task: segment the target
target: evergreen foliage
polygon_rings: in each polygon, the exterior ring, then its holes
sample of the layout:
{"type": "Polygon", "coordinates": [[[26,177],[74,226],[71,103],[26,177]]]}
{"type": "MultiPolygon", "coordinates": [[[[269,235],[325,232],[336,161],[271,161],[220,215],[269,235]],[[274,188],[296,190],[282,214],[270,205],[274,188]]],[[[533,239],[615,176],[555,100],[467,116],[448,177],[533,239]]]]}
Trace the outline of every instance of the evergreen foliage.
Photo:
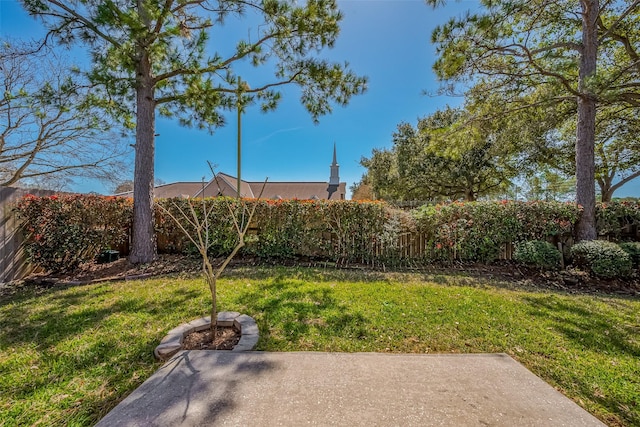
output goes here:
{"type": "Polygon", "coordinates": [[[525,264],[532,265],[547,270],[553,270],[558,269],[561,265],[562,255],[558,249],[547,241],[533,240],[519,243],[516,245],[513,257],[515,261],[525,264]]]}
{"type": "Polygon", "coordinates": [[[595,275],[602,278],[609,278],[626,277],[630,275],[632,270],[632,260],[628,253],[615,243],[601,240],[579,242],[571,247],[571,254],[574,264],[579,267],[585,268],[590,271],[595,275]]]}
{"type": "MultiPolygon", "coordinates": [[[[576,178],[576,199],[584,210],[577,231],[577,238],[588,240],[596,238],[595,217],[595,183],[597,178],[606,201],[614,187],[605,177],[619,166],[618,173],[626,169],[623,159],[613,160],[612,154],[620,149],[624,135],[618,134],[612,139],[607,136],[607,126],[617,127],[615,120],[628,114],[637,116],[640,92],[639,31],[640,3],[635,1],[601,2],[597,0],[570,1],[535,0],[529,1],[483,0],[478,10],[453,19],[437,28],[432,35],[438,57],[434,67],[439,78],[447,84],[446,89],[462,87],[472,96],[474,108],[470,110],[472,117],[486,123],[502,124],[504,140],[512,141],[514,147],[532,143],[545,145],[554,131],[558,132],[571,115],[575,132],[571,132],[571,145],[551,147],[563,153],[557,159],[573,159],[576,178]],[[596,147],[601,160],[609,164],[596,172],[596,147]],[[596,146],[596,133],[599,128],[600,144],[596,146]],[[575,146],[575,157],[567,150],[575,146]],[[597,116],[598,108],[603,113],[597,116]]],[[[445,3],[440,0],[427,0],[433,6],[445,3]]],[[[623,181],[630,177],[625,171],[623,181]]]]}
{"type": "Polygon", "coordinates": [[[370,158],[362,158],[361,164],[368,169],[362,182],[370,185],[375,196],[380,199],[392,201],[421,200],[450,200],[463,199],[467,201],[473,201],[480,197],[501,192],[517,172],[498,156],[500,148],[492,143],[490,138],[481,132],[464,134],[466,138],[472,138],[465,147],[461,145],[457,131],[467,119],[465,110],[447,108],[419,120],[416,128],[407,123],[401,123],[393,136],[393,147],[388,150],[374,149],[370,158]]]}
{"type": "Polygon", "coordinates": [[[632,261],[634,269],[638,269],[640,266],[640,242],[623,242],[618,245],[628,254],[632,261]]]}

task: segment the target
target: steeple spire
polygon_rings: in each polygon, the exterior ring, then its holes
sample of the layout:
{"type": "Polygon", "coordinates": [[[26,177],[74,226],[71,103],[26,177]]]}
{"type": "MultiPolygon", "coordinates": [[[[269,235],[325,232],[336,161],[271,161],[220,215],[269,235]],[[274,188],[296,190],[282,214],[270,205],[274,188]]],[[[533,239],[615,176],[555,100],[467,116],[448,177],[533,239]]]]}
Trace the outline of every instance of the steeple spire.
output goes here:
{"type": "Polygon", "coordinates": [[[333,156],[333,161],[330,167],[330,176],[329,185],[339,185],[340,181],[339,174],[339,166],[337,162],[336,147],[336,145],[334,141],[333,156]]]}
{"type": "Polygon", "coordinates": [[[336,144],[334,141],[333,155],[333,159],[332,166],[339,166],[337,165],[336,154],[336,144]]]}
{"type": "Polygon", "coordinates": [[[339,171],[339,166],[337,162],[336,149],[336,145],[334,141],[333,156],[333,161],[330,167],[330,177],[329,184],[327,189],[328,195],[328,199],[331,199],[332,195],[338,190],[340,184],[339,171]]]}

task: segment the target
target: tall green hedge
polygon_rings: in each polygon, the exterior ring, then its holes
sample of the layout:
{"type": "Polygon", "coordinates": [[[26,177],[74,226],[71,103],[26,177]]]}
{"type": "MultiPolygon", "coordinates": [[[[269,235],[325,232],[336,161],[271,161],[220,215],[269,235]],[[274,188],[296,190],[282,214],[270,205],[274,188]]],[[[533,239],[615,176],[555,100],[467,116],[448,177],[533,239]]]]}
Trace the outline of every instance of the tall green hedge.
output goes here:
{"type": "Polygon", "coordinates": [[[188,204],[192,202],[198,213],[203,212],[202,203],[206,204],[215,223],[210,232],[212,240],[216,242],[212,248],[212,255],[229,253],[236,241],[231,211],[238,222],[243,220],[243,206],[249,208],[257,203],[253,222],[250,226],[248,243],[243,253],[266,258],[314,257],[363,262],[372,262],[371,246],[380,243],[385,239],[386,225],[389,217],[395,214],[392,209],[382,203],[372,202],[294,200],[259,200],[251,199],[239,201],[232,198],[215,198],[202,200],[171,199],[158,201],[164,209],[156,210],[156,215],[159,249],[170,251],[189,252],[189,245],[187,239],[176,226],[168,211],[176,218],[182,218],[181,212],[189,212],[188,204]]]}
{"type": "MultiPolygon", "coordinates": [[[[173,213],[176,218],[181,218],[180,209],[187,214],[189,202],[201,216],[203,203],[212,214],[210,237],[213,242],[211,256],[228,254],[237,240],[230,211],[238,221],[242,221],[244,208],[257,205],[244,253],[263,258],[292,258],[303,257],[374,264],[440,260],[469,260],[486,262],[495,259],[506,244],[532,240],[553,241],[570,238],[582,209],[574,204],[553,202],[489,202],[453,203],[422,207],[408,213],[378,202],[294,200],[238,200],[231,198],[208,199],[164,199],[158,201],[155,226],[159,252],[188,253],[194,249],[166,211],[173,213]]],[[[132,204],[129,198],[78,196],[25,197],[16,206],[17,215],[23,220],[25,247],[33,262],[49,270],[62,270],[74,268],[81,262],[94,258],[102,249],[126,247],[131,226],[132,204]]],[[[626,229],[636,227],[640,220],[640,204],[633,202],[620,202],[599,205],[597,212],[598,231],[615,239],[626,229]]],[[[182,222],[186,229],[192,226],[187,222],[182,222]]]]}
{"type": "Polygon", "coordinates": [[[24,238],[24,249],[33,263],[49,271],[60,271],[71,270],[81,263],[93,259],[102,249],[117,249],[127,242],[130,228],[132,213],[132,201],[128,199],[87,195],[55,195],[44,197],[37,197],[28,194],[18,202],[15,208],[16,213],[22,221],[22,230],[24,238]]]}
{"type": "Polygon", "coordinates": [[[600,235],[615,239],[619,239],[624,231],[628,232],[640,225],[640,202],[630,201],[615,201],[606,203],[598,203],[596,209],[596,227],[600,235]]]}
{"type": "Polygon", "coordinates": [[[413,211],[419,230],[423,233],[432,257],[437,258],[482,261],[490,261],[498,257],[501,249],[508,242],[518,242],[528,240],[549,240],[561,235],[571,235],[581,210],[575,204],[554,202],[527,202],[502,201],[498,202],[481,202],[463,203],[457,202],[432,206],[425,206],[413,211]]]}

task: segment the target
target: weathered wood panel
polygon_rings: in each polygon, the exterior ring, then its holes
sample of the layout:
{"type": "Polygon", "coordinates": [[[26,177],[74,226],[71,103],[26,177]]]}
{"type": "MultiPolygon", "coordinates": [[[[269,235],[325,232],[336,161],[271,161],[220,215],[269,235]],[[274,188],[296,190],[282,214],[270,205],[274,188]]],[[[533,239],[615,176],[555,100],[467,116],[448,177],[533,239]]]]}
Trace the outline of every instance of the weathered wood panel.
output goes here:
{"type": "Polygon", "coordinates": [[[28,194],[32,194],[38,196],[48,196],[56,192],[45,190],[31,190],[8,187],[0,187],[0,282],[7,282],[23,278],[33,270],[32,266],[28,262],[25,254],[21,247],[22,237],[20,230],[19,223],[13,211],[13,206],[16,201],[28,194]]]}

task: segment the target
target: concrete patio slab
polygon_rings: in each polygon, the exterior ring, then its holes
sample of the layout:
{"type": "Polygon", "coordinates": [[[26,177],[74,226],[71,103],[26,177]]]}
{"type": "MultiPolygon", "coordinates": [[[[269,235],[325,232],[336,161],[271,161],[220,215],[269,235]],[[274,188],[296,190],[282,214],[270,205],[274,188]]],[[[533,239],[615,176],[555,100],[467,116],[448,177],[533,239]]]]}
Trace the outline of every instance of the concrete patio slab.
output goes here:
{"type": "Polygon", "coordinates": [[[295,352],[291,353],[198,351],[182,351],[177,354],[98,423],[98,427],[113,426],[205,426],[214,425],[237,426],[483,426],[603,426],[601,422],[554,389],[506,354],[440,355],[409,355],[403,354],[295,352]]]}

